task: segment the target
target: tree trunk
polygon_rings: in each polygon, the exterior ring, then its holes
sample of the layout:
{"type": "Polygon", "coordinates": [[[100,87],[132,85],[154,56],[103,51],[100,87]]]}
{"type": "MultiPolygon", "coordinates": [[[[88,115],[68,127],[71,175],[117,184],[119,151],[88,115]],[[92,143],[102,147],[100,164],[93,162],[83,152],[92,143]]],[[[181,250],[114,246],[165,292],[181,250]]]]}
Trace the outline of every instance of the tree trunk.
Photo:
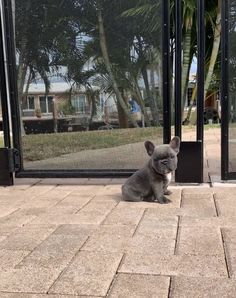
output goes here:
{"type": "Polygon", "coordinates": [[[197,84],[196,84],[193,90],[192,96],[191,99],[190,106],[189,106],[187,115],[185,120],[184,121],[184,125],[188,125],[190,122],[190,118],[193,106],[196,99],[197,89],[197,84]]]}
{"type": "Polygon", "coordinates": [[[119,102],[118,100],[117,102],[118,117],[119,119],[119,127],[122,128],[129,128],[129,124],[128,119],[126,116],[126,115],[119,102]]]}
{"type": "Polygon", "coordinates": [[[25,80],[27,72],[27,67],[22,56],[22,54],[21,53],[19,58],[18,75],[17,81],[18,85],[18,96],[19,102],[20,114],[21,122],[20,120],[21,126],[21,135],[23,136],[25,135],[25,131],[24,126],[22,115],[22,105],[24,89],[25,80]]]}
{"type": "Polygon", "coordinates": [[[189,74],[192,60],[191,49],[191,30],[192,28],[191,21],[189,21],[183,41],[183,55],[182,74],[182,93],[181,91],[182,96],[181,101],[182,113],[183,115],[184,108],[186,101],[188,86],[189,78],[189,74]]]}
{"type": "Polygon", "coordinates": [[[159,115],[156,101],[155,100],[152,95],[149,85],[147,71],[146,67],[145,65],[142,69],[142,76],[144,81],[146,93],[147,93],[148,102],[150,106],[154,126],[158,126],[159,124],[159,115]]]}
{"type": "Polygon", "coordinates": [[[92,93],[89,93],[91,104],[91,115],[89,121],[89,128],[92,125],[94,116],[95,116],[97,112],[96,97],[93,91],[90,92],[92,93]]]}
{"type": "Polygon", "coordinates": [[[101,9],[98,9],[98,23],[99,33],[100,45],[104,61],[106,68],[111,80],[114,92],[115,92],[117,99],[126,116],[134,127],[138,127],[137,123],[134,120],[126,104],[125,103],[119,90],[119,88],[112,70],[108,53],[106,41],[103,19],[101,9]]]}
{"type": "Polygon", "coordinates": [[[14,34],[14,38],[15,36],[15,0],[11,0],[12,12],[13,26],[14,34]]]}
{"type": "Polygon", "coordinates": [[[204,88],[204,99],[206,99],[206,95],[208,91],[212,78],[217,58],[219,52],[221,37],[221,0],[218,0],[217,11],[217,15],[216,22],[214,30],[214,40],[211,55],[208,71],[206,77],[204,88]]]}
{"type": "MultiPolygon", "coordinates": [[[[25,131],[23,122],[22,113],[22,104],[24,88],[25,81],[27,73],[28,66],[26,62],[27,52],[26,47],[27,43],[27,39],[25,35],[26,33],[26,26],[23,33],[22,31],[22,40],[20,41],[19,58],[18,72],[17,79],[18,96],[20,112],[21,124],[21,135],[23,136],[25,135],[25,131]]],[[[26,14],[30,19],[29,9],[30,11],[31,4],[31,0],[28,0],[25,7],[26,14]]],[[[14,23],[15,25],[15,0],[12,0],[13,17],[14,23]]]]}
{"type": "Polygon", "coordinates": [[[151,125],[151,124],[145,105],[144,100],[143,100],[141,92],[136,79],[134,79],[134,95],[137,100],[137,101],[140,106],[142,112],[144,116],[144,120],[147,127],[150,127],[151,125]]]}

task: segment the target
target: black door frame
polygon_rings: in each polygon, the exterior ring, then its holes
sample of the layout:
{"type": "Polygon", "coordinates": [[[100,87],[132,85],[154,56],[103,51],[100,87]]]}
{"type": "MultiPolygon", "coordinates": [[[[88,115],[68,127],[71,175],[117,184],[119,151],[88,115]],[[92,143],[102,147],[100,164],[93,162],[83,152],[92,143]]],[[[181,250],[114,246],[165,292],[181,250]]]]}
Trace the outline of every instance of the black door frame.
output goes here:
{"type": "MultiPolygon", "coordinates": [[[[33,177],[34,178],[67,178],[71,177],[102,178],[126,177],[131,175],[137,169],[117,170],[119,169],[100,170],[102,169],[86,170],[25,170],[23,164],[20,124],[20,109],[18,103],[18,98],[16,72],[16,67],[15,46],[12,13],[11,0],[3,0],[5,32],[6,37],[5,42],[8,66],[8,76],[12,117],[13,139],[13,148],[16,149],[19,155],[19,165],[15,172],[15,176],[21,178],[33,177]]],[[[162,0],[162,17],[163,15],[162,29],[163,85],[163,143],[169,143],[171,136],[171,111],[170,88],[170,29],[169,0],[162,0]]],[[[203,103],[204,81],[204,0],[197,0],[198,6],[198,46],[199,50],[198,57],[198,66],[201,71],[198,79],[199,89],[198,95],[197,130],[197,141],[196,139],[198,154],[198,168],[199,172],[198,181],[191,182],[203,182],[203,103]]],[[[179,99],[181,92],[181,30],[176,32],[177,44],[176,46],[177,50],[176,70],[175,99],[176,106],[175,117],[175,133],[181,137],[181,107],[179,99]]],[[[181,1],[176,0],[176,20],[178,28],[181,28],[181,1]]],[[[3,87],[1,82],[1,88],[3,87]]]]}
{"type": "Polygon", "coordinates": [[[229,109],[229,99],[230,101],[229,94],[229,36],[228,32],[229,28],[229,0],[223,0],[222,3],[222,13],[221,17],[222,23],[221,49],[222,56],[221,59],[221,176],[222,180],[229,180],[236,179],[236,173],[230,172],[229,169],[229,109]]]}

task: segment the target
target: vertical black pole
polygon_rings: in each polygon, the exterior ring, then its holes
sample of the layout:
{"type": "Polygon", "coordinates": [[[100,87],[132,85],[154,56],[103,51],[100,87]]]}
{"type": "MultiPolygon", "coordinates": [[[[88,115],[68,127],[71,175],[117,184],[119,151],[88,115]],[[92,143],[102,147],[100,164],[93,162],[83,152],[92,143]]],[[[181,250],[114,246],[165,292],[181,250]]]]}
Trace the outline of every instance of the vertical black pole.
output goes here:
{"type": "Polygon", "coordinates": [[[175,135],[180,137],[181,139],[182,135],[182,122],[181,103],[182,97],[181,99],[182,93],[181,86],[182,68],[181,70],[182,64],[181,62],[182,58],[182,9],[181,0],[175,0],[175,135]]]}
{"type": "Polygon", "coordinates": [[[228,34],[229,30],[229,25],[228,21],[229,13],[229,4],[228,0],[224,0],[222,3],[222,9],[221,13],[222,19],[222,25],[221,48],[221,176],[222,180],[227,180],[229,172],[229,161],[228,134],[229,126],[228,128],[229,122],[229,64],[228,66],[229,48],[228,46],[229,38],[228,34]]]}
{"type": "Polygon", "coordinates": [[[8,69],[8,74],[10,94],[11,113],[12,117],[13,147],[18,150],[19,154],[20,164],[19,172],[23,168],[23,164],[21,140],[21,134],[20,111],[20,107],[18,97],[17,79],[16,62],[15,42],[14,37],[13,18],[12,13],[12,9],[11,0],[3,0],[5,22],[6,40],[7,55],[8,69]]]}
{"type": "Polygon", "coordinates": [[[10,148],[11,144],[10,139],[10,135],[9,114],[8,104],[7,91],[6,75],[5,66],[4,49],[3,38],[2,17],[1,13],[0,16],[0,82],[0,86],[1,90],[0,91],[1,95],[2,115],[3,123],[4,143],[4,147],[10,148]]]}
{"type": "Polygon", "coordinates": [[[162,56],[163,66],[162,64],[163,70],[163,131],[163,142],[165,143],[169,143],[171,138],[171,116],[170,93],[170,43],[169,20],[169,0],[163,0],[162,3],[162,8],[163,12],[162,14],[163,18],[162,23],[163,23],[162,34],[162,56]]]}
{"type": "Polygon", "coordinates": [[[205,9],[204,0],[197,0],[197,44],[198,48],[197,63],[197,141],[199,141],[203,142],[204,126],[204,120],[203,116],[204,108],[204,92],[205,70],[205,24],[204,15],[205,9]]]}
{"type": "Polygon", "coordinates": [[[204,16],[205,10],[205,0],[197,0],[197,44],[198,48],[197,63],[197,140],[200,144],[200,158],[199,162],[200,170],[200,176],[199,182],[203,182],[204,163],[203,162],[204,156],[203,149],[204,127],[204,119],[203,115],[204,111],[204,96],[205,74],[205,20],[204,16]]]}

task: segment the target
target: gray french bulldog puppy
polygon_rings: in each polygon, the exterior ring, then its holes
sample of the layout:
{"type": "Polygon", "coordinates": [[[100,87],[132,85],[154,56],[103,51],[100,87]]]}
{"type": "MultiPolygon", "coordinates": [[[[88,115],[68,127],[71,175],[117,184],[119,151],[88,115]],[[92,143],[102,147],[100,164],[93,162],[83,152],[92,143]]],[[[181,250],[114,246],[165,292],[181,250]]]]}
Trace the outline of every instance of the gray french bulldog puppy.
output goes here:
{"type": "Polygon", "coordinates": [[[149,156],[151,157],[147,164],[141,169],[136,172],[130,177],[129,177],[125,183],[122,187],[122,193],[124,201],[141,201],[145,200],[158,202],[162,204],[165,203],[172,202],[163,195],[170,195],[171,193],[167,188],[171,180],[171,174],[177,167],[177,155],[179,151],[180,145],[180,137],[174,137],[169,144],[162,145],[156,146],[150,141],[145,141],[145,147],[149,156]]]}

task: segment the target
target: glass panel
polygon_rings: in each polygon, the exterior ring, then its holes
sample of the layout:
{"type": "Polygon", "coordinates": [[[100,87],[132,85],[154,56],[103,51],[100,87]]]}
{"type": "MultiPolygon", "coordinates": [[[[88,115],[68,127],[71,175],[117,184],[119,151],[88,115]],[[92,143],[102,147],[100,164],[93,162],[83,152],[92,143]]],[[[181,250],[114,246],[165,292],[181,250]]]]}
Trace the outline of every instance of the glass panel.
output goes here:
{"type": "Polygon", "coordinates": [[[3,131],[3,126],[2,115],[2,111],[1,96],[0,99],[0,148],[4,147],[4,141],[3,136],[4,138],[3,131]]]}
{"type": "Polygon", "coordinates": [[[162,1],[145,1],[145,11],[140,1],[121,1],[119,5],[115,0],[99,2],[103,7],[96,6],[99,1],[85,1],[75,0],[61,1],[58,6],[58,0],[42,1],[28,0],[26,7],[24,1],[16,1],[16,36],[19,95],[22,109],[23,99],[29,96],[28,108],[34,108],[34,114],[22,113],[22,119],[26,133],[23,137],[23,146],[24,168],[29,169],[135,169],[140,167],[149,159],[144,147],[144,140],[151,140],[156,144],[161,144],[163,139],[162,74],[162,1]],[[105,40],[102,31],[105,30],[105,40]],[[34,97],[34,103],[30,96],[34,97]]]}
{"type": "Polygon", "coordinates": [[[230,118],[229,127],[229,172],[236,172],[236,0],[230,0],[229,15],[229,120],[230,118]]]}
{"type": "Polygon", "coordinates": [[[34,99],[34,97],[30,96],[32,97],[28,97],[28,109],[33,110],[34,110],[35,106],[34,99]]]}
{"type": "Polygon", "coordinates": [[[85,113],[85,96],[84,95],[80,95],[79,98],[79,112],[83,114],[85,113]]]}
{"type": "Polygon", "coordinates": [[[51,96],[47,97],[47,109],[48,113],[52,113],[53,111],[53,98],[54,97],[51,96]]]}

